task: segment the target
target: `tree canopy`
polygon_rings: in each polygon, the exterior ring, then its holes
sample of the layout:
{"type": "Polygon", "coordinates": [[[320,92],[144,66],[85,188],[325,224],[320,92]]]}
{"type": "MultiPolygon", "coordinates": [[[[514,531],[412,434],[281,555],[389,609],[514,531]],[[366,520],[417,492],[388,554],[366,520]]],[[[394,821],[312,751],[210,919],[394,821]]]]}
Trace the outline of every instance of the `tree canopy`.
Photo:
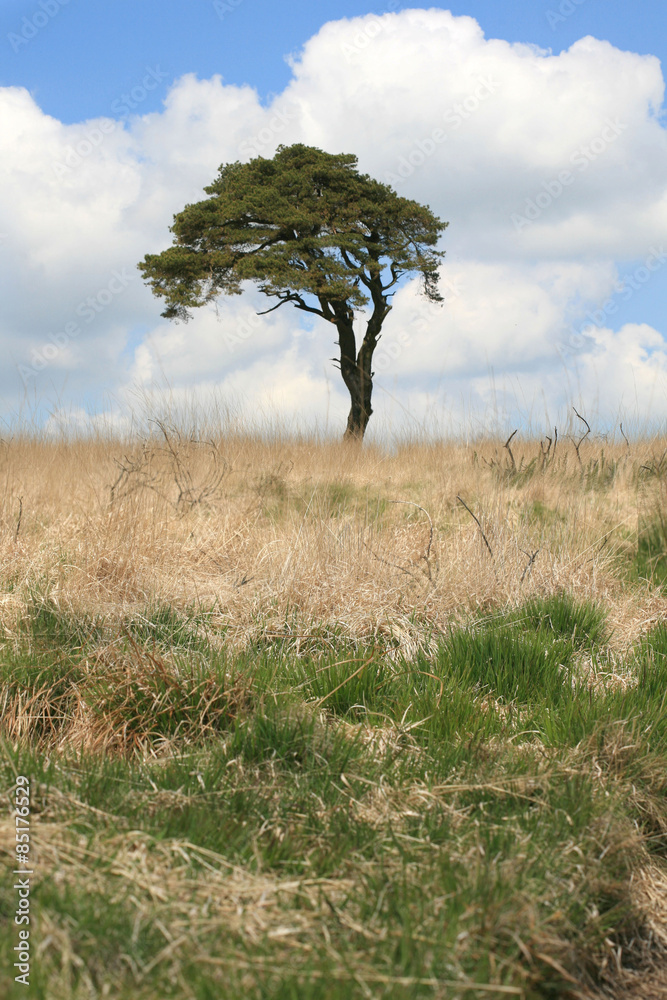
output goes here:
{"type": "Polygon", "coordinates": [[[159,254],[148,254],[139,267],[154,293],[166,301],[163,317],[187,320],[192,310],[225,295],[241,294],[243,282],[255,282],[261,292],[277,301],[260,316],[290,302],[297,309],[322,317],[337,328],[341,373],[352,400],[346,435],[362,438],[371,413],[372,357],[384,321],[391,308],[390,299],[403,275],[420,274],[424,294],[435,303],[443,300],[438,291],[438,266],[445,253],[435,248],[445,226],[427,207],[398,195],[392,188],[358,172],[354,154],[329,154],[317,148],[300,144],[279,147],[273,159],[258,157],[246,163],[223,164],[212,184],[204,189],[209,198],[187,206],[173,218],[174,245],[159,254]],[[354,328],[354,313],[371,305],[371,312],[358,350],[354,328]]]}

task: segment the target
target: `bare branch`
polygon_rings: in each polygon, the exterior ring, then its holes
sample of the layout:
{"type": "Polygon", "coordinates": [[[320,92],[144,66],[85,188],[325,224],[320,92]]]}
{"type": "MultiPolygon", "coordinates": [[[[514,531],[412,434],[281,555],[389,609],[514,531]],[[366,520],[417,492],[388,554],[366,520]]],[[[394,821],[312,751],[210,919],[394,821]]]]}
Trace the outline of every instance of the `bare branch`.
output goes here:
{"type": "Polygon", "coordinates": [[[587,429],[587,433],[588,435],[591,431],[591,430],[590,426],[585,418],[580,414],[579,413],[573,405],[573,409],[578,418],[584,423],[587,429]]]}
{"type": "Polygon", "coordinates": [[[540,550],[538,548],[532,555],[524,550],[520,550],[526,555],[529,556],[529,561],[524,569],[520,581],[522,585],[527,574],[531,568],[540,550]]]}
{"type": "Polygon", "coordinates": [[[15,544],[18,543],[18,539],[21,525],[23,506],[23,498],[19,496],[19,510],[16,529],[14,539],[15,544]]]}
{"type": "Polygon", "coordinates": [[[590,426],[584,417],[580,415],[573,405],[573,409],[578,418],[584,423],[587,429],[585,435],[584,433],[577,443],[572,439],[580,466],[583,466],[579,450],[581,445],[585,439],[591,432],[590,426]]]}
{"type": "Polygon", "coordinates": [[[312,313],[326,319],[330,318],[321,310],[307,305],[299,294],[292,292],[281,293],[279,292],[269,293],[265,293],[277,296],[280,300],[278,304],[266,310],[256,313],[257,316],[265,315],[279,308],[284,304],[291,302],[300,310],[312,313]]]}
{"type": "Polygon", "coordinates": [[[493,552],[479,520],[476,516],[461,497],[457,495],[456,499],[459,501],[473,518],[477,524],[481,533],[482,537],[491,556],[493,559],[493,552]]]}
{"type": "Polygon", "coordinates": [[[392,280],[385,285],[381,286],[383,293],[396,284],[400,278],[405,272],[399,269],[392,263],[390,266],[390,270],[392,275],[392,280]]]}
{"type": "Polygon", "coordinates": [[[428,576],[431,581],[431,576],[430,555],[434,532],[433,522],[428,512],[420,505],[412,501],[392,500],[388,503],[410,505],[414,506],[423,512],[427,516],[430,527],[430,531],[429,540],[426,552],[421,558],[425,560],[428,568],[428,576]]]}
{"type": "Polygon", "coordinates": [[[517,433],[519,429],[515,429],[509,437],[505,443],[504,448],[508,450],[510,457],[512,465],[512,470],[515,471],[516,469],[516,463],[512,452],[510,446],[511,441],[517,433]]]}
{"type": "Polygon", "coordinates": [[[545,439],[549,442],[546,450],[541,440],[540,443],[540,448],[542,456],[542,469],[544,469],[548,463],[550,453],[552,445],[553,439],[547,435],[545,439]]]}
{"type": "Polygon", "coordinates": [[[374,557],[374,558],[385,565],[395,568],[408,575],[419,582],[423,582],[423,576],[421,579],[408,569],[400,565],[387,560],[375,553],[366,542],[362,540],[362,543],[374,557]]]}
{"type": "Polygon", "coordinates": [[[290,301],[290,299],[281,297],[279,302],[275,305],[264,311],[258,312],[255,314],[259,316],[265,315],[274,311],[281,307],[284,304],[290,301]]]}

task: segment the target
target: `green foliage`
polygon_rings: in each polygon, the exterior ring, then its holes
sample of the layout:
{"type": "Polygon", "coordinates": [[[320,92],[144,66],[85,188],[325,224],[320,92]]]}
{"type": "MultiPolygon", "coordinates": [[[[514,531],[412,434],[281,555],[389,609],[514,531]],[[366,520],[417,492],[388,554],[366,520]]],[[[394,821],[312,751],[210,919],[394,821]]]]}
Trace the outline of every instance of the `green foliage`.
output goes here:
{"type": "Polygon", "coordinates": [[[390,187],[356,171],[357,158],[351,154],[334,155],[298,143],[290,147],[281,146],[272,159],[258,157],[245,164],[237,162],[221,166],[217,179],[205,189],[210,198],[186,207],[174,220],[175,245],[161,254],[147,255],[139,267],[156,295],[166,298],[165,317],[187,319],[190,310],[212,300],[219,294],[240,294],[243,281],[255,281],[263,293],[330,319],[342,308],[346,314],[369,303],[368,292],[389,264],[392,284],[399,275],[416,270],[422,274],[427,295],[437,301],[437,267],[442,254],[433,248],[445,226],[425,207],[397,195],[390,187]],[[309,307],[302,296],[312,298],[309,307]]]}
{"type": "Polygon", "coordinates": [[[237,726],[232,737],[226,745],[225,752],[229,759],[241,758],[247,764],[259,764],[270,761],[279,765],[282,769],[299,771],[311,774],[318,772],[344,771],[351,766],[362,764],[364,756],[363,749],[332,726],[323,724],[311,710],[302,705],[283,704],[267,699],[260,710],[250,715],[237,726]]]}
{"type": "Polygon", "coordinates": [[[636,482],[640,482],[647,479],[655,478],[660,481],[662,481],[667,471],[667,451],[664,451],[660,457],[653,455],[648,459],[646,463],[636,468],[634,477],[636,482]]]}
{"type": "Polygon", "coordinates": [[[48,584],[41,588],[35,585],[30,588],[26,617],[21,624],[21,636],[30,636],[33,648],[43,650],[58,650],[72,654],[79,652],[87,642],[100,638],[102,627],[101,620],[92,620],[85,616],[76,614],[59,606],[50,596],[48,584]]]}
{"type": "MultiPolygon", "coordinates": [[[[119,995],[177,997],[184,981],[191,996],[362,998],[359,981],[378,985],[380,995],[404,998],[438,996],[446,982],[522,987],[525,997],[565,995],[569,976],[586,985],[594,981],[606,938],[625,943],[642,930],[625,891],[639,849],[619,782],[581,764],[578,768],[507,746],[470,745],[458,760],[447,745],[434,746],[427,762],[412,752],[386,754],[316,722],[313,716],[288,714],[267,702],[232,740],[162,763],[88,758],[62,760],[33,772],[29,759],[11,759],[12,766],[38,775],[43,784],[38,803],[58,816],[50,841],[59,852],[57,864],[45,858],[30,901],[35,919],[54,929],[33,956],[34,992],[45,1000],[64,995],[82,996],[89,987],[119,995]],[[262,934],[247,933],[261,917],[262,934]],[[244,973],[249,961],[256,971],[251,980],[244,973]],[[69,865],[70,857],[86,859],[84,865],[69,865]],[[147,970],[137,983],[133,969],[147,970]]],[[[0,954],[6,967],[13,939],[3,933],[0,954]]],[[[456,990],[461,997],[478,995],[473,986],[456,990]]]]}
{"type": "Polygon", "coordinates": [[[0,655],[0,734],[31,739],[37,743],[57,736],[74,713],[78,700],[77,686],[84,680],[84,671],[80,664],[73,663],[58,650],[36,654],[25,646],[17,649],[5,648],[0,655]]]}
{"type": "Polygon", "coordinates": [[[662,622],[648,633],[640,642],[635,651],[635,666],[640,679],[640,688],[642,697],[650,700],[660,698],[661,707],[667,702],[667,624],[662,622]]]}
{"type": "Polygon", "coordinates": [[[508,484],[517,488],[521,488],[531,481],[536,475],[544,470],[544,461],[536,456],[528,462],[525,462],[523,455],[517,467],[506,471],[506,480],[508,484]]]}
{"type": "Polygon", "coordinates": [[[355,658],[317,666],[311,663],[304,665],[305,680],[302,684],[302,690],[306,696],[326,705],[327,709],[335,714],[365,718],[369,711],[382,710],[388,695],[382,696],[382,689],[391,684],[393,678],[391,667],[372,652],[365,655],[361,651],[355,658]]]}
{"type": "Polygon", "coordinates": [[[150,649],[133,644],[130,649],[106,654],[100,667],[87,678],[82,694],[93,716],[111,736],[121,740],[123,748],[139,747],[162,737],[200,740],[203,736],[228,728],[247,701],[248,684],[231,675],[223,658],[210,656],[206,659],[198,654],[183,655],[175,652],[166,660],[150,649]]]}

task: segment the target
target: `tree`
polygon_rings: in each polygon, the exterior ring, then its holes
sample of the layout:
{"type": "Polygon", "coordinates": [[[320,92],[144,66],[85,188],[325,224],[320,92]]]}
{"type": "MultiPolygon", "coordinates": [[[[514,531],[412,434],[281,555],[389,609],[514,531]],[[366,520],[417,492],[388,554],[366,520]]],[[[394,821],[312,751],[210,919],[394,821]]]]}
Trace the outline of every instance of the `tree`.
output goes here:
{"type": "Polygon", "coordinates": [[[362,439],[370,416],[373,381],[372,358],[383,324],[391,308],[390,299],[402,275],[421,273],[424,295],[435,303],[443,301],[437,289],[439,261],[445,253],[434,248],[446,226],[427,207],[397,195],[392,188],[356,171],[357,157],[351,154],[329,154],[317,148],[298,144],[279,147],[274,157],[222,165],[214,182],[204,189],[209,198],[187,206],[173,218],[174,245],[161,253],[147,255],[139,267],[154,294],[167,300],[163,316],[187,321],[191,310],[226,294],[240,294],[242,281],[255,281],[261,292],[279,301],[259,315],[264,315],[287,303],[329,321],[337,328],[340,372],[352,400],[345,437],[362,439]],[[354,312],[370,304],[372,308],[358,351],[354,328],[354,312]]]}

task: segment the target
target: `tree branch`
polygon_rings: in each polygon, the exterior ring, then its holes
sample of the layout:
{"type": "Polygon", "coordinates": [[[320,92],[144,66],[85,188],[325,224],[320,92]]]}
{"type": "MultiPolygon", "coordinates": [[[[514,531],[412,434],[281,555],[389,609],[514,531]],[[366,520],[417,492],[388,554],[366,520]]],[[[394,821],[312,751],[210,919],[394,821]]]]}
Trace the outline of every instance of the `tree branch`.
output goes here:
{"type": "Polygon", "coordinates": [[[284,304],[290,302],[294,303],[296,308],[313,313],[323,318],[327,319],[331,318],[321,310],[307,305],[298,293],[290,292],[283,293],[279,292],[267,293],[271,294],[281,299],[276,305],[264,311],[259,312],[255,315],[265,315],[279,308],[284,304]]]}
{"type": "Polygon", "coordinates": [[[392,281],[385,285],[381,286],[383,293],[395,285],[400,278],[406,271],[398,269],[393,263],[390,265],[390,269],[392,276],[392,281]]]}

